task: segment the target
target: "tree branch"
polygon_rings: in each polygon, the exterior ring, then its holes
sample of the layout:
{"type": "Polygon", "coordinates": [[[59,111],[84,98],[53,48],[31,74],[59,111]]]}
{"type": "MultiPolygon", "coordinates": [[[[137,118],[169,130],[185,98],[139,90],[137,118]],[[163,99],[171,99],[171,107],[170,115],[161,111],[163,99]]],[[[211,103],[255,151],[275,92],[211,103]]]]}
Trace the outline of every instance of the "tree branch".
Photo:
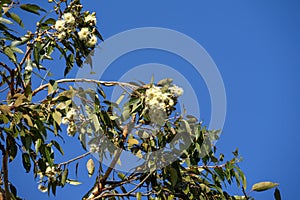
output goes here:
{"type": "Polygon", "coordinates": [[[10,79],[11,79],[9,82],[8,78],[3,75],[4,76],[2,76],[4,80],[5,78],[6,83],[7,82],[10,89],[11,96],[15,95],[14,94],[14,72],[13,70],[9,68],[9,66],[2,62],[0,62],[0,65],[6,69],[10,74],[10,79]]]}
{"type": "Polygon", "coordinates": [[[58,163],[58,168],[59,168],[64,165],[66,165],[77,160],[84,158],[86,156],[90,155],[91,153],[92,152],[87,152],[83,154],[74,158],[69,160],[65,162],[63,162],[59,164],[58,163]]]}
{"type": "Polygon", "coordinates": [[[150,174],[151,176],[153,172],[151,172],[139,183],[138,183],[136,187],[126,193],[119,193],[115,194],[111,193],[104,193],[98,196],[91,199],[89,200],[94,200],[99,199],[104,197],[117,196],[129,196],[140,187],[144,184],[144,183],[150,176],[150,174]]]}
{"type": "MultiPolygon", "coordinates": [[[[103,192],[104,188],[103,189],[103,185],[105,185],[107,180],[111,173],[118,161],[120,157],[123,150],[122,148],[119,148],[117,151],[115,156],[110,164],[110,165],[103,176],[104,177],[101,177],[100,181],[92,191],[90,197],[89,195],[88,199],[92,199],[94,198],[103,192]]],[[[134,124],[135,120],[135,116],[132,116],[131,121],[127,124],[124,127],[123,132],[122,130],[123,140],[123,144],[125,143],[128,133],[130,132],[134,124]]]]}
{"type": "Polygon", "coordinates": [[[2,166],[4,183],[5,199],[8,200],[10,199],[9,185],[8,174],[8,151],[6,148],[5,150],[2,162],[2,166]]]}
{"type": "Polygon", "coordinates": [[[21,68],[25,61],[29,59],[30,59],[30,55],[32,50],[32,47],[31,46],[27,44],[27,48],[24,56],[20,62],[19,64],[20,68],[21,68]]]}
{"type": "MultiPolygon", "coordinates": [[[[61,79],[56,81],[56,83],[68,83],[74,82],[72,83],[79,82],[91,83],[100,84],[106,86],[112,86],[116,85],[125,86],[135,89],[139,88],[135,85],[129,83],[114,81],[102,81],[90,79],[80,78],[76,79],[76,78],[74,79],[61,79]]],[[[43,90],[48,87],[50,83],[49,83],[42,85],[36,89],[32,92],[32,96],[36,95],[39,92],[43,90]]]]}

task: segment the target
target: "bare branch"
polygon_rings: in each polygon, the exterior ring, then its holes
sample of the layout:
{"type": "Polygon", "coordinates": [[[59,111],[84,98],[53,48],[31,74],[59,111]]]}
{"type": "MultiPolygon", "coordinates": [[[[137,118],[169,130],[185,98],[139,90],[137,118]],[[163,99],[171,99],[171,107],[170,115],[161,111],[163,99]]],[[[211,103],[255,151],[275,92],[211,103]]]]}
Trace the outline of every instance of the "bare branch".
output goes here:
{"type": "Polygon", "coordinates": [[[77,160],[84,158],[86,156],[90,155],[91,153],[92,152],[87,152],[83,154],[74,158],[69,160],[65,162],[63,162],[59,164],[58,163],[58,168],[59,168],[64,165],[66,165],[77,160]]]}
{"type": "Polygon", "coordinates": [[[99,199],[104,197],[117,196],[131,196],[134,191],[135,191],[144,184],[145,181],[151,176],[153,172],[151,172],[138,184],[137,185],[137,186],[131,190],[126,193],[120,193],[116,194],[110,193],[103,193],[100,195],[91,199],[88,200],[94,200],[99,199]]]}
{"type": "MultiPolygon", "coordinates": [[[[102,81],[90,79],[80,78],[76,79],[76,78],[74,79],[61,79],[56,81],[56,83],[69,83],[74,82],[72,83],[79,82],[91,83],[100,84],[106,86],[113,86],[115,85],[124,86],[137,89],[138,87],[135,85],[129,83],[114,81],[102,81]]],[[[49,86],[49,83],[42,85],[36,89],[32,92],[32,96],[36,95],[39,92],[43,90],[49,86]]]]}
{"type": "Polygon", "coordinates": [[[6,148],[5,150],[2,162],[3,177],[4,181],[4,187],[5,195],[5,199],[10,199],[9,183],[8,176],[8,151],[6,148]]]}
{"type": "Polygon", "coordinates": [[[20,70],[22,66],[26,60],[30,59],[30,55],[32,51],[32,47],[28,44],[27,43],[27,48],[24,56],[19,64],[20,68],[20,70]]]}

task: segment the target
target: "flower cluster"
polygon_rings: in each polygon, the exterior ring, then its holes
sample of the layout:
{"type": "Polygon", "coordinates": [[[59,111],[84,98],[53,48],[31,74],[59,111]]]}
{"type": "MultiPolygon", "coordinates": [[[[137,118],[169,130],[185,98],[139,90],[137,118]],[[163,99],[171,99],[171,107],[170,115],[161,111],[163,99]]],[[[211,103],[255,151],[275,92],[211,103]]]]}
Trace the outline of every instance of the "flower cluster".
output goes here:
{"type": "Polygon", "coordinates": [[[58,33],[57,37],[59,40],[63,40],[67,35],[75,30],[75,18],[72,13],[64,13],[62,17],[62,19],[57,20],[55,24],[55,29],[56,29],[58,33]]]}
{"type": "Polygon", "coordinates": [[[91,14],[90,15],[87,11],[87,17],[86,15],[84,19],[85,23],[87,23],[91,26],[95,25],[96,23],[96,13],[94,12],[91,14]]]}
{"type": "Polygon", "coordinates": [[[75,109],[73,108],[72,108],[67,112],[66,117],[63,117],[62,119],[62,123],[64,124],[68,124],[67,133],[70,136],[74,136],[76,132],[77,129],[76,128],[75,121],[77,114],[75,109]]]}
{"type": "Polygon", "coordinates": [[[91,32],[90,32],[88,27],[83,27],[85,28],[81,28],[80,32],[78,32],[78,37],[79,35],[80,40],[84,41],[88,47],[92,47],[96,45],[97,41],[97,37],[91,32]]]}
{"type": "Polygon", "coordinates": [[[78,24],[76,24],[76,19],[72,13],[68,12],[63,14],[62,19],[57,20],[55,24],[55,28],[57,32],[57,38],[61,41],[67,37],[70,37],[70,33],[71,33],[76,31],[76,27],[81,26],[79,27],[83,26],[78,33],[79,39],[83,41],[86,45],[88,47],[93,47],[95,46],[97,42],[97,38],[93,33],[93,28],[91,27],[95,26],[96,22],[97,22],[95,13],[90,14],[89,12],[85,12],[84,15],[85,15],[83,21],[85,22],[78,24]]]}
{"type": "Polygon", "coordinates": [[[60,174],[60,170],[55,168],[54,166],[50,167],[51,166],[47,166],[46,170],[43,174],[43,172],[39,172],[36,174],[38,174],[40,179],[39,181],[40,185],[39,183],[38,188],[41,192],[47,192],[48,190],[48,188],[41,183],[46,181],[44,181],[44,178],[48,178],[48,182],[52,182],[56,180],[57,176],[60,174]]]}
{"type": "Polygon", "coordinates": [[[183,89],[175,85],[173,85],[166,90],[163,88],[155,86],[153,86],[145,91],[145,103],[147,108],[151,110],[156,110],[154,109],[162,110],[166,111],[169,107],[170,108],[174,106],[174,100],[183,94],[183,89]]]}

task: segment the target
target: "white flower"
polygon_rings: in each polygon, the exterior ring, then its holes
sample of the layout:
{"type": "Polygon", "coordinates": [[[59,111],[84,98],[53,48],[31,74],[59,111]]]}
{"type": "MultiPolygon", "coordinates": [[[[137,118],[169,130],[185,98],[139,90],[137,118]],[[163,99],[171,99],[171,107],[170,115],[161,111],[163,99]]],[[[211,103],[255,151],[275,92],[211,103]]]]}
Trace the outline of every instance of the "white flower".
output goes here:
{"type": "Polygon", "coordinates": [[[56,37],[60,40],[62,40],[66,37],[66,33],[64,32],[63,32],[59,33],[60,34],[56,37]]]}
{"type": "Polygon", "coordinates": [[[67,129],[67,134],[70,136],[74,136],[76,132],[76,128],[75,124],[70,123],[67,129]]]}
{"type": "Polygon", "coordinates": [[[154,86],[146,90],[146,99],[149,99],[150,100],[157,97],[157,96],[161,96],[162,94],[162,93],[159,87],[154,86]]]}
{"type": "Polygon", "coordinates": [[[80,39],[83,40],[87,39],[90,33],[90,32],[88,28],[82,28],[78,34],[80,39]]]}
{"type": "Polygon", "coordinates": [[[87,45],[88,47],[92,47],[95,46],[96,42],[97,44],[97,37],[94,35],[93,34],[89,40],[88,39],[87,45]]]}
{"type": "Polygon", "coordinates": [[[64,124],[68,124],[69,122],[68,118],[67,117],[63,117],[62,120],[63,125],[64,124]]]}
{"type": "Polygon", "coordinates": [[[66,13],[63,15],[63,19],[64,19],[66,23],[71,24],[71,25],[75,23],[75,19],[71,13],[66,13]]]}
{"type": "Polygon", "coordinates": [[[86,16],[84,21],[87,23],[97,24],[96,23],[96,18],[94,14],[90,14],[86,16]]]}
{"type": "Polygon", "coordinates": [[[171,99],[169,99],[168,105],[172,107],[173,105],[174,107],[174,101],[171,99]]]}
{"type": "Polygon", "coordinates": [[[174,95],[179,97],[180,96],[183,94],[183,89],[175,85],[173,85],[173,86],[169,88],[170,92],[174,95]]]}
{"type": "Polygon", "coordinates": [[[70,111],[67,112],[66,117],[67,119],[72,120],[76,114],[76,110],[73,108],[71,108],[70,111]]]}
{"type": "Polygon", "coordinates": [[[64,20],[57,20],[55,24],[55,29],[59,32],[60,32],[64,30],[65,22],[64,20]]]}

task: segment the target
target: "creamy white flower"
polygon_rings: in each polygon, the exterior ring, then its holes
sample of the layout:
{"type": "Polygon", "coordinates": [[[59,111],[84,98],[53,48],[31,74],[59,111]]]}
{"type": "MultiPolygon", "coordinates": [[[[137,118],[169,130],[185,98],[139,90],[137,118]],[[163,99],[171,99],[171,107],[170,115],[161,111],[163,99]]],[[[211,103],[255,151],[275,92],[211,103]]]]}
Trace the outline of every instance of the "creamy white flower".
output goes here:
{"type": "Polygon", "coordinates": [[[173,105],[174,107],[174,101],[171,99],[169,99],[168,105],[172,107],[173,105]]]}
{"type": "Polygon", "coordinates": [[[95,15],[91,14],[90,14],[86,16],[84,21],[87,23],[91,23],[96,24],[96,19],[95,15]]]}
{"type": "Polygon", "coordinates": [[[73,108],[72,108],[67,112],[66,117],[67,119],[72,120],[76,114],[76,110],[73,108]]]}
{"type": "Polygon", "coordinates": [[[66,23],[71,24],[71,25],[75,23],[75,19],[73,15],[70,13],[66,13],[63,15],[63,19],[64,19],[66,23]]]}
{"type": "Polygon", "coordinates": [[[93,34],[89,40],[88,39],[87,45],[88,47],[92,47],[96,45],[97,41],[97,37],[94,35],[93,34]]]}
{"type": "Polygon", "coordinates": [[[175,85],[173,85],[173,86],[169,88],[170,92],[174,95],[177,96],[181,96],[183,93],[184,92],[183,89],[175,85]]]}
{"type": "Polygon", "coordinates": [[[64,124],[68,124],[69,122],[68,118],[67,117],[63,117],[62,120],[63,125],[64,124]]]}
{"type": "Polygon", "coordinates": [[[87,39],[90,34],[90,32],[88,28],[82,28],[78,34],[80,39],[83,40],[87,39]]]}
{"type": "Polygon", "coordinates": [[[63,40],[66,36],[66,33],[64,32],[60,32],[62,33],[59,33],[57,37],[59,40],[63,40]]]}
{"type": "Polygon", "coordinates": [[[64,30],[65,22],[64,20],[57,20],[55,24],[55,29],[60,32],[64,30]]]}

